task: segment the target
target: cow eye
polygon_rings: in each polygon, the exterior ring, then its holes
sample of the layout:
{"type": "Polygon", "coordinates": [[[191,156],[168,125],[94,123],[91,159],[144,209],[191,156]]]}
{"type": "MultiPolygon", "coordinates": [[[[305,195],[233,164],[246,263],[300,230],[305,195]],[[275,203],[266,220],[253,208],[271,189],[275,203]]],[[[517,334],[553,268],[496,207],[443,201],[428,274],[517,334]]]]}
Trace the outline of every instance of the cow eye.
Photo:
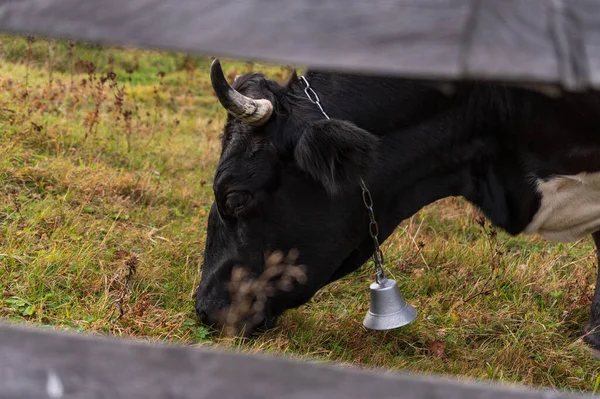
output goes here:
{"type": "Polygon", "coordinates": [[[226,195],[226,208],[229,213],[236,216],[243,212],[244,208],[245,208],[252,198],[249,192],[243,191],[238,192],[232,192],[226,195]]]}

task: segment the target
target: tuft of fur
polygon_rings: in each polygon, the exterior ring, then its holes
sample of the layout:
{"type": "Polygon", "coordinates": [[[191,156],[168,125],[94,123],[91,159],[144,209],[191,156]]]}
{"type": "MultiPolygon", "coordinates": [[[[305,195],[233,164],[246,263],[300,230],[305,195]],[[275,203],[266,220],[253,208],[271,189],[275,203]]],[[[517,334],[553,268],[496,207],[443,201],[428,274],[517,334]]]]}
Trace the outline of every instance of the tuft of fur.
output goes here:
{"type": "Polygon", "coordinates": [[[360,178],[368,168],[372,166],[376,159],[376,154],[375,150],[378,143],[378,137],[362,129],[350,122],[341,120],[332,119],[313,122],[308,126],[300,138],[294,150],[294,157],[298,166],[318,181],[322,183],[329,195],[334,196],[350,185],[357,185],[360,178]]]}

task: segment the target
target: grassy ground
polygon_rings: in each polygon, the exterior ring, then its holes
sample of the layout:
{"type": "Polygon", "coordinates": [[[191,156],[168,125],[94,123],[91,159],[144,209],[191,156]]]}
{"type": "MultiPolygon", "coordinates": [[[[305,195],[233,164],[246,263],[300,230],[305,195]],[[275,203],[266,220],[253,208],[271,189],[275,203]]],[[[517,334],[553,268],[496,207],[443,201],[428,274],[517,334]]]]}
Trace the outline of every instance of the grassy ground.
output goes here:
{"type": "MultiPolygon", "coordinates": [[[[368,367],[415,371],[596,392],[600,383],[600,366],[577,339],[580,328],[587,320],[596,271],[591,238],[572,245],[552,244],[537,238],[512,237],[477,223],[478,213],[460,198],[450,198],[431,205],[401,225],[384,246],[389,274],[397,279],[407,300],[421,312],[416,322],[401,329],[385,332],[366,331],[360,323],[368,307],[368,286],[373,274],[368,266],[321,291],[309,304],[286,314],[276,329],[247,345],[231,339],[212,339],[196,321],[193,306],[205,236],[206,215],[212,200],[211,179],[220,148],[217,138],[225,115],[211,92],[208,76],[210,58],[138,50],[109,48],[2,36],[0,50],[0,318],[79,331],[198,345],[217,345],[238,350],[268,352],[368,367]]],[[[230,61],[223,63],[229,76],[258,69],[281,81],[289,75],[289,68],[230,61]]]]}

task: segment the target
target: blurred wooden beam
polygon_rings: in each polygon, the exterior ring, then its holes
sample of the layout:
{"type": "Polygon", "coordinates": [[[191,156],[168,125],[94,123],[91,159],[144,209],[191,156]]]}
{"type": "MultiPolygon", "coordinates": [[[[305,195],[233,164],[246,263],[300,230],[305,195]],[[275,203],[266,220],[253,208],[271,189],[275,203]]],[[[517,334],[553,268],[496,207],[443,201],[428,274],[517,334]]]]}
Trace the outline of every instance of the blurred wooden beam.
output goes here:
{"type": "Polygon", "coordinates": [[[110,339],[63,332],[45,331],[40,329],[0,323],[0,399],[51,398],[68,398],[89,399],[96,398],[193,399],[235,398],[356,399],[360,398],[397,399],[574,399],[587,397],[552,391],[543,391],[446,379],[402,373],[376,373],[344,367],[325,365],[280,358],[170,345],[149,344],[122,339],[110,339]]]}
{"type": "Polygon", "coordinates": [[[70,38],[93,42],[185,51],[194,53],[371,73],[380,73],[436,79],[488,79],[518,82],[556,84],[570,90],[598,88],[600,84],[600,2],[595,0],[417,0],[196,0],[0,0],[0,31],[70,38]]]}

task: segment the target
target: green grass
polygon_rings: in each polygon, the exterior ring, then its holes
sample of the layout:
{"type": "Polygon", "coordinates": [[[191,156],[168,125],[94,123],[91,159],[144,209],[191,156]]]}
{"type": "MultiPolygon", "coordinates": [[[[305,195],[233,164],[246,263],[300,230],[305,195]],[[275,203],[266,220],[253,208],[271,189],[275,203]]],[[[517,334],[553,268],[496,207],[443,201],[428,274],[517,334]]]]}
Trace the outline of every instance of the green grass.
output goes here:
{"type": "MultiPolygon", "coordinates": [[[[414,324],[389,332],[366,331],[360,324],[368,307],[368,286],[372,278],[371,264],[320,291],[309,304],[286,314],[274,330],[249,343],[211,338],[196,320],[193,305],[205,237],[206,217],[212,198],[212,176],[220,151],[219,135],[225,116],[211,91],[208,76],[210,58],[160,52],[55,43],[37,37],[32,43],[20,37],[2,37],[0,41],[0,262],[0,318],[97,334],[106,334],[193,345],[213,345],[238,350],[273,353],[372,368],[406,370],[565,389],[596,391],[600,375],[600,362],[594,361],[577,336],[587,319],[597,271],[591,238],[573,245],[553,244],[538,238],[495,235],[477,223],[478,212],[460,198],[450,198],[431,205],[403,223],[384,244],[388,274],[397,280],[406,299],[420,311],[414,324]],[[115,81],[99,79],[112,70],[117,74],[115,81]]],[[[263,71],[275,79],[284,80],[291,71],[286,67],[226,60],[224,66],[229,77],[253,70],[263,71]]]]}

